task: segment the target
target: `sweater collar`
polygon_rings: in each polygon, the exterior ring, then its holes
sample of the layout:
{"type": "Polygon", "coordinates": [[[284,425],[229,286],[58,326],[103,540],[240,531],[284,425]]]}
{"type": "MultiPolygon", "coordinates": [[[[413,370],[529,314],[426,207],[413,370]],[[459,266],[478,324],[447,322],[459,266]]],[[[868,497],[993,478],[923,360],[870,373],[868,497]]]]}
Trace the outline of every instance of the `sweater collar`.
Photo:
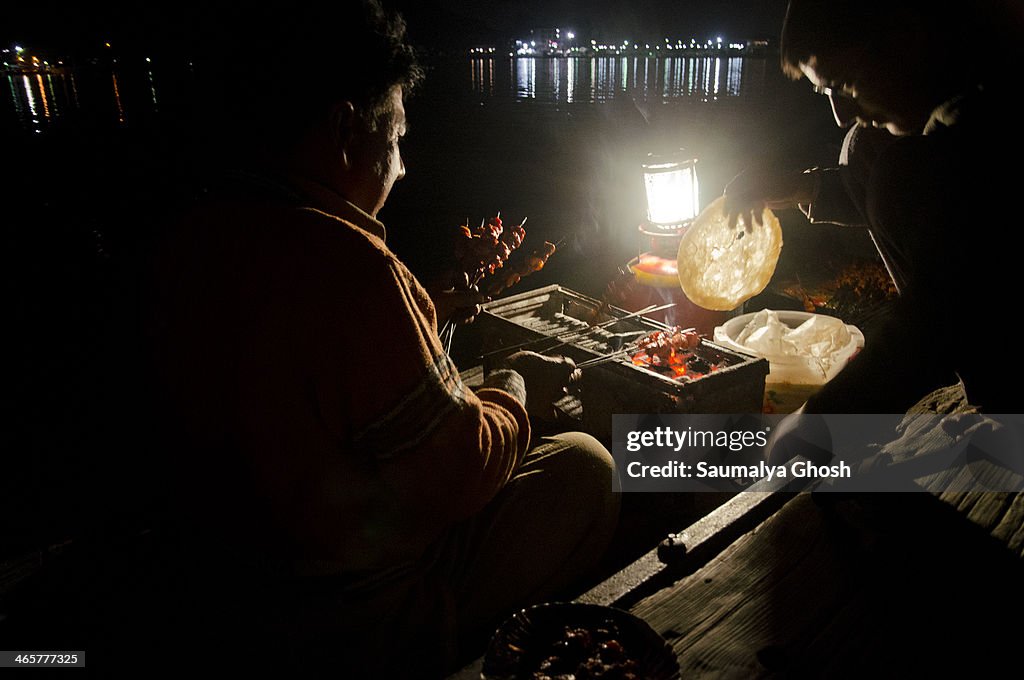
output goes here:
{"type": "Polygon", "coordinates": [[[386,229],[382,223],[349,201],[332,189],[320,183],[297,177],[291,177],[288,182],[301,196],[308,206],[346,221],[384,241],[386,237],[386,229]]]}

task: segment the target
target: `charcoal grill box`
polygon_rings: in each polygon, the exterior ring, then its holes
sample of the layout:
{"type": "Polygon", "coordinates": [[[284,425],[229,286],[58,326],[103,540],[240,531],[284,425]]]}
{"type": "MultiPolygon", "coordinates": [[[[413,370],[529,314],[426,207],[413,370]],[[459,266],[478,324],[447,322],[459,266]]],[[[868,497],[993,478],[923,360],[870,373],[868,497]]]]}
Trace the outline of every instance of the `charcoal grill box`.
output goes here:
{"type": "MultiPolygon", "coordinates": [[[[580,428],[607,443],[611,442],[612,415],[618,413],[759,413],[762,408],[764,385],[770,367],[765,359],[739,353],[703,339],[695,352],[710,363],[718,365],[718,369],[694,380],[675,379],[633,364],[627,355],[618,360],[583,369],[580,398],[582,409],[580,428]]],[[[499,350],[547,337],[549,341],[530,345],[527,349],[541,351],[564,339],[571,341],[551,353],[572,357],[577,363],[608,354],[623,345],[625,337],[637,338],[644,333],[669,328],[663,324],[640,317],[631,318],[609,327],[590,331],[583,337],[565,337],[570,329],[587,329],[591,324],[627,316],[628,312],[558,285],[552,285],[487,303],[475,324],[474,334],[480,339],[479,350],[485,357],[485,369],[507,355],[499,350]],[[561,339],[552,338],[561,332],[561,339]]]]}

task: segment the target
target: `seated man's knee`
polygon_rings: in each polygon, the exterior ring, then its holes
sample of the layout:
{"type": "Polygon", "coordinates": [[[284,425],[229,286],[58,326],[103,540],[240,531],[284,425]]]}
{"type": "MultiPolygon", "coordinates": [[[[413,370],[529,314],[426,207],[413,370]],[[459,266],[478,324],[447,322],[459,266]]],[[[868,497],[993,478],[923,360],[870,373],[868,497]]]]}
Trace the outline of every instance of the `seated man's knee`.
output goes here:
{"type": "Polygon", "coordinates": [[[551,467],[558,467],[560,474],[565,476],[567,484],[578,501],[592,507],[606,506],[609,514],[617,515],[619,496],[614,492],[616,471],[614,459],[609,451],[593,436],[580,432],[566,432],[551,437],[562,446],[557,455],[559,462],[551,467]]]}
{"type": "Polygon", "coordinates": [[[611,490],[610,483],[615,471],[615,464],[611,454],[597,439],[590,435],[582,432],[565,432],[551,437],[565,446],[564,450],[560,452],[560,457],[584,474],[591,475],[596,478],[607,478],[611,490]]]}

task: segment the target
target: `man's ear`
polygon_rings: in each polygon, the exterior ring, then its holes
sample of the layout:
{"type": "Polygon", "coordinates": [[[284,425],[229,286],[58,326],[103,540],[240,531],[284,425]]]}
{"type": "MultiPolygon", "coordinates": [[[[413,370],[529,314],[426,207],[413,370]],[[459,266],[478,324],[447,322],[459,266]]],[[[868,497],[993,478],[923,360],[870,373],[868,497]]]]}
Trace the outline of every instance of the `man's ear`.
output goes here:
{"type": "Polygon", "coordinates": [[[350,143],[354,135],[354,129],[356,122],[355,106],[349,101],[336,102],[331,108],[328,121],[330,138],[332,143],[341,155],[342,161],[347,167],[347,155],[350,143]]]}

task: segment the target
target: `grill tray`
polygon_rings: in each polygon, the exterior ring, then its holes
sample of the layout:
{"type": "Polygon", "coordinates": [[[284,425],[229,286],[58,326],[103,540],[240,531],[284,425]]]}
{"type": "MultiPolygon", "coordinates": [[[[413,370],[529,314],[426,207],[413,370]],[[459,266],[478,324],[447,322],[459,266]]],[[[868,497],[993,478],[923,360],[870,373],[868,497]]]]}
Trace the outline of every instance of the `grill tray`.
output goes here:
{"type": "MultiPolygon", "coordinates": [[[[619,359],[584,369],[581,383],[582,429],[608,442],[611,438],[611,415],[618,413],[756,413],[761,412],[765,378],[769,372],[768,360],[739,353],[703,339],[694,353],[710,363],[719,365],[718,369],[696,379],[676,379],[631,363],[628,354],[619,359]]],[[[540,353],[564,339],[571,341],[551,353],[572,357],[577,363],[610,353],[649,332],[670,328],[664,324],[640,317],[631,318],[609,327],[592,331],[585,338],[552,338],[573,328],[587,329],[591,324],[627,316],[630,312],[614,307],[603,307],[600,301],[558,285],[553,285],[487,303],[475,324],[483,354],[546,337],[550,342],[538,342],[526,348],[540,353]]],[[[499,352],[486,358],[489,363],[499,361],[505,355],[499,352]]]]}

